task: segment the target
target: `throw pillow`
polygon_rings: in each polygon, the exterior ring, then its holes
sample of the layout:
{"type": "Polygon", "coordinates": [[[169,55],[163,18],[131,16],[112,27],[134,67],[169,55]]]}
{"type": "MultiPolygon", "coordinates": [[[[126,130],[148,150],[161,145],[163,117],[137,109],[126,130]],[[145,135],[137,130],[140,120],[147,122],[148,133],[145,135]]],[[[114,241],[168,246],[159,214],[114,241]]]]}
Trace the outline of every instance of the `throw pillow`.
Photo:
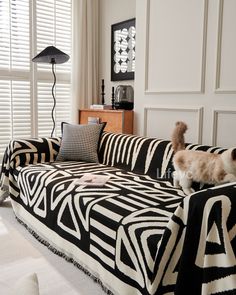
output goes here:
{"type": "Polygon", "coordinates": [[[81,125],[67,124],[67,123],[62,125],[62,138],[59,153],[57,157],[57,161],[63,161],[68,160],[77,161],[94,162],[98,162],[98,158],[97,151],[100,138],[101,135],[106,123],[89,125],[81,125]]]}

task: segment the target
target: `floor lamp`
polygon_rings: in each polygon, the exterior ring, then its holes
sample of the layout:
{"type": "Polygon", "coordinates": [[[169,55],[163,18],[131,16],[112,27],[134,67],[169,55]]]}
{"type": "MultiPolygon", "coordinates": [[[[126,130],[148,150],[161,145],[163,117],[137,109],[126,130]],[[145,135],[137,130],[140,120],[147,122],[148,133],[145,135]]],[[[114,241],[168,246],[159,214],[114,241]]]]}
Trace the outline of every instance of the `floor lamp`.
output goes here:
{"type": "Polygon", "coordinates": [[[54,91],[55,86],[56,82],[56,77],[54,68],[55,64],[60,64],[64,63],[68,61],[70,57],[65,53],[53,46],[48,46],[31,60],[34,62],[39,63],[48,63],[52,65],[52,71],[54,78],[54,82],[52,86],[52,95],[54,103],[51,114],[52,119],[53,123],[53,128],[51,134],[51,136],[52,138],[55,128],[54,110],[56,106],[56,101],[54,91]]]}

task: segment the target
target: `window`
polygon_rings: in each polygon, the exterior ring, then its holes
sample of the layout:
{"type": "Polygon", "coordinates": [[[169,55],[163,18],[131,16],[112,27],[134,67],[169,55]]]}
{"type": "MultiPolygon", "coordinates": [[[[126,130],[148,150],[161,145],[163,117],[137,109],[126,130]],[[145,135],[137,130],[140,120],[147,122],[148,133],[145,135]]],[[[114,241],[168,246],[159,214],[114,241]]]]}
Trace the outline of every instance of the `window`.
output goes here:
{"type": "MultiPolygon", "coordinates": [[[[52,70],[50,64],[36,64],[31,62],[31,58],[48,46],[53,45],[71,56],[71,0],[0,0],[0,99],[0,157],[1,157],[9,140],[13,138],[24,138],[42,136],[50,136],[52,128],[51,109],[52,111],[53,101],[51,91],[53,80],[52,70]]],[[[60,121],[70,121],[70,102],[71,98],[70,91],[70,81],[71,63],[69,59],[67,63],[55,66],[57,81],[55,91],[57,103],[55,114],[56,122],[56,135],[60,135],[60,121]]]]}

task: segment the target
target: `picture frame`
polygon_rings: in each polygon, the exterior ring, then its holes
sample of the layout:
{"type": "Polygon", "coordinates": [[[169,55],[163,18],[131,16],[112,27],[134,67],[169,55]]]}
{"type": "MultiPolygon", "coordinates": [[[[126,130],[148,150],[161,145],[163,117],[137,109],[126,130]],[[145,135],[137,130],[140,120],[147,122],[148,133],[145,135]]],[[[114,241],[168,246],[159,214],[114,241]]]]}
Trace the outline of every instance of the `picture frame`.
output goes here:
{"type": "Polygon", "coordinates": [[[113,24],[111,27],[111,81],[134,80],[135,74],[135,44],[136,38],[135,17],[118,23],[113,24]]]}

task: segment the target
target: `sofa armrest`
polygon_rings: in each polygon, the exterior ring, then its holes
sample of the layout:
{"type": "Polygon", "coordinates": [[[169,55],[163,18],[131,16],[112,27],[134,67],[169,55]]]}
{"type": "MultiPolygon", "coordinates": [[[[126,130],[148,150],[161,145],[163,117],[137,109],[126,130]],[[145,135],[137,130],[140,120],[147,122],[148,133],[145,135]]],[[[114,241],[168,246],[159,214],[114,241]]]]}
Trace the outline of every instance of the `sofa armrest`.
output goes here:
{"type": "MultiPolygon", "coordinates": [[[[181,204],[178,206],[169,222],[162,238],[163,243],[158,250],[161,256],[164,252],[169,262],[168,267],[173,279],[172,283],[176,284],[175,289],[175,294],[212,294],[214,289],[214,294],[229,291],[229,294],[236,294],[236,282],[235,278],[236,270],[236,202],[236,183],[220,185],[206,190],[202,190],[184,198],[181,204]],[[175,273],[174,277],[171,272],[175,273]]],[[[160,257],[157,257],[157,266],[158,265],[160,257]]],[[[165,278],[170,281],[169,277],[165,278]]]]}
{"type": "Polygon", "coordinates": [[[10,141],[5,151],[3,162],[2,170],[8,169],[10,167],[15,169],[19,166],[23,166],[31,164],[51,162],[55,161],[57,155],[59,151],[60,145],[60,138],[34,138],[36,139],[18,140],[14,140],[10,141]]]}
{"type": "Polygon", "coordinates": [[[1,171],[0,176],[0,204],[10,193],[10,184],[13,188],[16,184],[13,175],[15,169],[19,166],[25,166],[31,164],[44,163],[51,162],[55,161],[57,155],[59,151],[61,139],[59,138],[36,138],[34,139],[18,140],[14,140],[10,141],[5,151],[2,163],[1,171]]]}

